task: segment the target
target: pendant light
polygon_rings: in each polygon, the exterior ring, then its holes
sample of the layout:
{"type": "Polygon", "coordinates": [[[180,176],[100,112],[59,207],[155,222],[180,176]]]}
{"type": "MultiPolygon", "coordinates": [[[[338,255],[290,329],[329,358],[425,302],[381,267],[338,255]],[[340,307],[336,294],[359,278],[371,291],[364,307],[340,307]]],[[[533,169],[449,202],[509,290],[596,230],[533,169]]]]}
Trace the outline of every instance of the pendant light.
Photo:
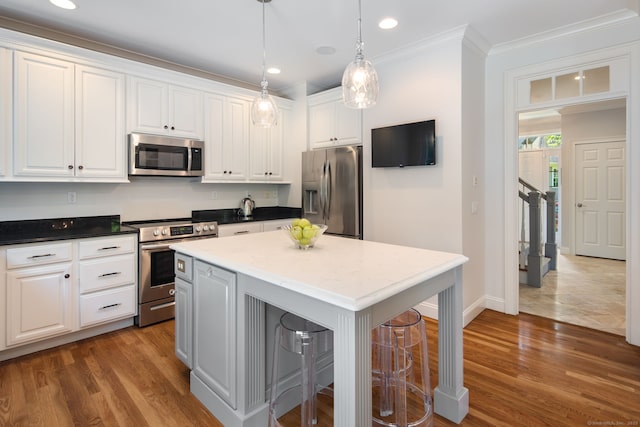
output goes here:
{"type": "Polygon", "coordinates": [[[277,124],[278,110],[273,98],[268,94],[268,83],[266,79],[266,52],[265,19],[265,3],[268,3],[272,0],[256,0],[262,3],[262,23],[263,55],[261,92],[253,101],[251,107],[251,118],[254,125],[265,127],[275,126],[277,124]]]}
{"type": "Polygon", "coordinates": [[[347,65],[342,78],[342,87],[343,101],[345,105],[350,108],[362,109],[374,106],[376,103],[379,90],[377,74],[371,62],[364,59],[363,49],[361,16],[362,12],[361,0],[358,0],[358,13],[357,30],[356,53],[354,61],[347,65]]]}

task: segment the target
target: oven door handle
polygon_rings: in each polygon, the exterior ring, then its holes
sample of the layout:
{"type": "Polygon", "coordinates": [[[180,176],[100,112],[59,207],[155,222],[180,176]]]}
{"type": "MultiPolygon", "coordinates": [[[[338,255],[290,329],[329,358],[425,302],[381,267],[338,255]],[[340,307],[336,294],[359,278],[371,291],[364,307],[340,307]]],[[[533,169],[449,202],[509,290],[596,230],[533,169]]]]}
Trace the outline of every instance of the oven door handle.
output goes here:
{"type": "Polygon", "coordinates": [[[166,244],[144,244],[140,246],[140,250],[150,250],[165,249],[169,249],[170,245],[169,243],[164,243],[166,244]]]}

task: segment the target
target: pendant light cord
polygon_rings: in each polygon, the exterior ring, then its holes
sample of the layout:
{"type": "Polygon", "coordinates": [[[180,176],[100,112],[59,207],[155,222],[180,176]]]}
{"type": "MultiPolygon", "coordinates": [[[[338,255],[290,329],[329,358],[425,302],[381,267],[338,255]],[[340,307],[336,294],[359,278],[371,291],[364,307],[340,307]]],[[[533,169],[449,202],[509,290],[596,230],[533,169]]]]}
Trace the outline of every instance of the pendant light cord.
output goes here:
{"type": "Polygon", "coordinates": [[[262,76],[262,80],[261,85],[264,92],[267,86],[266,75],[266,30],[265,7],[265,0],[261,0],[262,4],[262,27],[263,49],[263,53],[262,76]]]}
{"type": "Polygon", "coordinates": [[[357,28],[358,34],[357,32],[356,51],[356,59],[359,60],[363,59],[362,50],[363,52],[362,44],[363,46],[362,37],[362,7],[361,0],[358,0],[358,13],[357,28]]]}

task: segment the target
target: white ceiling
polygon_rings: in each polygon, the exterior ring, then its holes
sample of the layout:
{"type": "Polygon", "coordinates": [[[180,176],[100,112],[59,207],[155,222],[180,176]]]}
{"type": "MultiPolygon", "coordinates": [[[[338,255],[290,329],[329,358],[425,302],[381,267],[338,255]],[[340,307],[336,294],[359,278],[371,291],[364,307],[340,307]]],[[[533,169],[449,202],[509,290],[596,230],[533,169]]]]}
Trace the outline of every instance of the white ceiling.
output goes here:
{"type": "MultiPolygon", "coordinates": [[[[255,0],[76,0],[77,10],[64,10],[51,5],[48,0],[1,0],[0,17],[21,21],[56,30],[258,86],[261,78],[262,66],[262,2],[255,0]]],[[[629,11],[637,14],[639,0],[362,0],[363,16],[362,23],[366,58],[372,60],[398,49],[430,38],[454,28],[470,25],[491,47],[607,15],[629,11]],[[394,16],[399,22],[398,28],[384,32],[377,27],[377,21],[386,16],[394,16]]],[[[344,67],[353,59],[357,25],[357,0],[272,0],[266,7],[267,65],[281,68],[282,74],[268,77],[270,89],[278,92],[306,80],[310,88],[325,89],[339,84],[344,67]],[[323,45],[335,48],[334,55],[320,55],[315,50],[323,45]]]]}

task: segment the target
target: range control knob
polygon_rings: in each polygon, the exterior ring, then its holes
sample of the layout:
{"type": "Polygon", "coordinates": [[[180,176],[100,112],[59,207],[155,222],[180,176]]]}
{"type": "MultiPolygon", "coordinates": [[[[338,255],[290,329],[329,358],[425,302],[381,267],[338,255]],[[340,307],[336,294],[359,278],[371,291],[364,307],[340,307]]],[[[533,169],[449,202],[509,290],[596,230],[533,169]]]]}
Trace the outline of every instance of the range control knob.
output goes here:
{"type": "Polygon", "coordinates": [[[200,226],[196,226],[195,229],[195,231],[199,233],[200,231],[201,233],[201,228],[200,226]]]}
{"type": "Polygon", "coordinates": [[[205,232],[209,231],[209,227],[208,225],[204,225],[203,229],[205,232]]]}
{"type": "Polygon", "coordinates": [[[160,233],[164,236],[166,236],[168,234],[167,229],[162,229],[162,233],[160,233]]]}
{"type": "Polygon", "coordinates": [[[153,235],[155,236],[158,236],[160,233],[158,229],[156,229],[153,231],[153,235]]]}

